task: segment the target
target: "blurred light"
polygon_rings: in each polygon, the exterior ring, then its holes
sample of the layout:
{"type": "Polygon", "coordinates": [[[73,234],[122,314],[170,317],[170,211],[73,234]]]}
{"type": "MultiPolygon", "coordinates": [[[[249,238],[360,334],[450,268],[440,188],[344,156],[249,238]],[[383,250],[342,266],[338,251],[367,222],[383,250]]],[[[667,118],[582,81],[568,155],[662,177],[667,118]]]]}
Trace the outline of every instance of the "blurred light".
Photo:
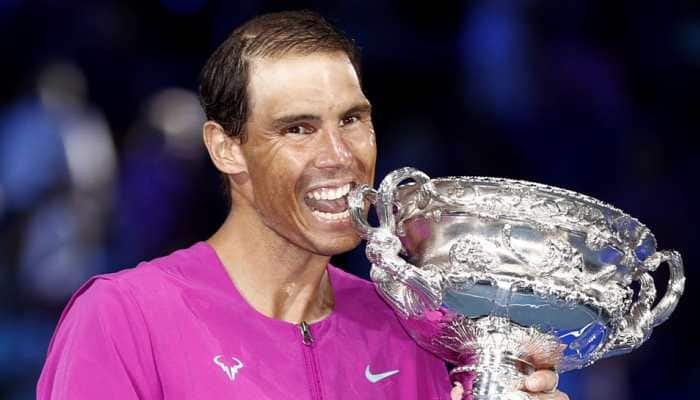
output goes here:
{"type": "Polygon", "coordinates": [[[5,201],[4,196],[5,198],[4,191],[2,186],[2,182],[0,182],[0,219],[2,216],[4,211],[5,205],[5,201]]]}
{"type": "Polygon", "coordinates": [[[191,14],[196,12],[200,10],[207,2],[207,0],[161,0],[162,5],[172,12],[178,14],[191,14]]]}
{"type": "Polygon", "coordinates": [[[72,123],[67,125],[63,135],[66,157],[71,180],[76,187],[85,190],[94,189],[112,180],[116,167],[116,152],[111,137],[110,131],[104,119],[98,113],[90,113],[80,117],[72,123]]]}
{"type": "Polygon", "coordinates": [[[177,155],[188,158],[192,158],[202,153],[201,128],[205,117],[195,93],[187,90],[175,88],[170,88],[162,91],[153,96],[148,105],[148,118],[150,123],[165,135],[167,147],[177,155]]]}
{"type": "Polygon", "coordinates": [[[464,21],[460,41],[462,63],[466,73],[467,92],[473,103],[469,105],[478,109],[483,108],[488,112],[504,119],[518,119],[528,116],[534,94],[529,70],[528,55],[530,48],[528,41],[528,32],[523,20],[524,7],[519,2],[504,2],[484,2],[469,12],[464,21]]]}
{"type": "Polygon", "coordinates": [[[103,221],[96,217],[95,207],[90,204],[89,200],[64,195],[42,203],[29,220],[20,255],[18,282],[22,290],[27,292],[37,299],[47,301],[52,304],[61,303],[89,277],[104,270],[106,261],[101,249],[96,244],[99,238],[94,236],[94,232],[101,229],[103,221]]]}
{"type": "Polygon", "coordinates": [[[700,21],[694,21],[696,22],[685,25],[680,36],[680,40],[683,52],[690,62],[700,66],[700,21]]]}
{"type": "Polygon", "coordinates": [[[2,14],[1,13],[10,11],[11,9],[16,7],[20,2],[20,0],[0,0],[0,16],[2,16],[2,14]]]}
{"type": "MultiPolygon", "coordinates": [[[[5,381],[25,379],[29,376],[33,376],[42,365],[53,329],[54,322],[50,319],[26,313],[19,315],[4,315],[0,317],[0,373],[5,381]]],[[[9,397],[1,397],[5,400],[9,397]]]]}
{"type": "Polygon", "coordinates": [[[82,108],[85,103],[87,88],[86,78],[81,70],[74,63],[65,61],[63,62],[58,62],[47,65],[40,73],[38,77],[37,89],[40,98],[43,105],[50,109],[65,109],[67,108],[78,109],[82,108]]]}
{"type": "Polygon", "coordinates": [[[0,184],[4,191],[4,202],[7,208],[16,209],[23,209],[30,206],[38,197],[66,176],[66,166],[62,143],[56,118],[45,110],[35,102],[24,102],[14,107],[6,115],[0,115],[0,184]]]}

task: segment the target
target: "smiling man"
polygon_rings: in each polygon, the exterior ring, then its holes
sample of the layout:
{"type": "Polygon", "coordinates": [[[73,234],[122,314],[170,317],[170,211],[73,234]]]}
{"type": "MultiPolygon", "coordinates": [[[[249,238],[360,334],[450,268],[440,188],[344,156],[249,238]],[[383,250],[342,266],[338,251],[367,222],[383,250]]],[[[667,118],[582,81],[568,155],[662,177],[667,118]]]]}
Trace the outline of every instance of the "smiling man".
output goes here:
{"type": "MultiPolygon", "coordinates": [[[[305,11],[261,15],[237,29],[214,53],[203,70],[200,87],[202,103],[208,118],[202,132],[209,155],[228,185],[232,205],[226,221],[209,240],[130,269],[93,278],[80,289],[66,307],[53,338],[38,387],[39,399],[417,399],[449,399],[451,386],[444,363],[418,346],[402,329],[393,312],[381,301],[371,284],[329,265],[330,256],[352,249],[360,242],[350,223],[345,196],[354,185],[373,183],[376,151],[370,104],[361,87],[358,53],[352,42],[321,18],[305,11]]],[[[526,389],[534,392],[554,389],[556,374],[539,370],[527,382],[526,389]]],[[[561,392],[533,394],[533,398],[566,399],[561,392]]]]}

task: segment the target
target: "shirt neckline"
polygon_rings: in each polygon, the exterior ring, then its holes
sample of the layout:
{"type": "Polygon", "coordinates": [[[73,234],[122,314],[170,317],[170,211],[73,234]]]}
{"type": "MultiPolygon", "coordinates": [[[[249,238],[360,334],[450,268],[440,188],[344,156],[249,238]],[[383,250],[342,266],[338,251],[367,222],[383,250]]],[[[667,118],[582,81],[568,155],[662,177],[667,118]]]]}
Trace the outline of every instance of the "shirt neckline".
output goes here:
{"type": "MultiPolygon", "coordinates": [[[[260,312],[251,305],[248,302],[241,294],[230,277],[223,263],[215,249],[208,243],[204,241],[200,241],[194,245],[201,248],[209,259],[206,265],[212,265],[214,274],[213,278],[216,282],[218,287],[228,295],[232,297],[235,302],[241,305],[242,311],[249,316],[275,326],[282,328],[293,328],[299,332],[300,324],[290,322],[270,317],[260,312]]],[[[314,334],[319,334],[328,329],[337,317],[338,299],[337,294],[338,292],[337,287],[338,283],[335,269],[331,264],[327,264],[326,269],[330,285],[334,295],[335,303],[336,303],[330,313],[320,320],[308,324],[314,334]]]]}

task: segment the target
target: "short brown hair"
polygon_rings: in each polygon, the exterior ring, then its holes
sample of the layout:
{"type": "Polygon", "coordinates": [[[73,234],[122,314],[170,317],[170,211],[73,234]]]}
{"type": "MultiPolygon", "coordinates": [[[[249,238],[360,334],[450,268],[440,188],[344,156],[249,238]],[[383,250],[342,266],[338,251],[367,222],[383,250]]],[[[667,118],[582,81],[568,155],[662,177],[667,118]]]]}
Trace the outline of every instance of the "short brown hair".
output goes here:
{"type": "MultiPolygon", "coordinates": [[[[310,54],[320,52],[344,52],[351,62],[360,81],[360,52],[354,41],[345,36],[341,31],[318,14],[310,11],[288,11],[261,15],[250,20],[234,30],[231,34],[212,54],[201,71],[199,86],[199,98],[207,118],[221,124],[228,136],[240,138],[242,144],[246,139],[245,125],[248,117],[249,109],[248,92],[250,61],[258,57],[277,57],[289,54],[310,54]]],[[[230,190],[228,178],[223,176],[227,197],[230,190]]]]}
{"type": "Polygon", "coordinates": [[[235,30],[215,51],[208,60],[201,73],[199,87],[200,101],[208,119],[218,122],[226,131],[228,135],[238,137],[245,141],[245,125],[249,109],[247,87],[249,80],[250,61],[257,57],[275,57],[290,54],[307,54],[339,51],[347,54],[359,78],[360,72],[359,51],[354,42],[318,14],[308,11],[289,11],[261,15],[250,20],[235,30]]]}

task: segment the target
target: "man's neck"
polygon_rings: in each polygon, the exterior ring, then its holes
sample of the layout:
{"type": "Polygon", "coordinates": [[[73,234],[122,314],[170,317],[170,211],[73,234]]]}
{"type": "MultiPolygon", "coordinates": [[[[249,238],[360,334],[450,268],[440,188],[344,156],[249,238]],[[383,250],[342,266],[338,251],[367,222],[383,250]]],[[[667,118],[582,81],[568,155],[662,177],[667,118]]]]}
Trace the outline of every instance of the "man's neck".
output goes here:
{"type": "Polygon", "coordinates": [[[254,212],[242,209],[231,213],[217,232],[207,241],[217,253],[237,289],[250,305],[259,312],[272,318],[297,323],[302,321],[311,322],[322,319],[333,310],[334,300],[326,267],[330,257],[314,254],[302,249],[283,238],[263,224],[254,212]]]}

